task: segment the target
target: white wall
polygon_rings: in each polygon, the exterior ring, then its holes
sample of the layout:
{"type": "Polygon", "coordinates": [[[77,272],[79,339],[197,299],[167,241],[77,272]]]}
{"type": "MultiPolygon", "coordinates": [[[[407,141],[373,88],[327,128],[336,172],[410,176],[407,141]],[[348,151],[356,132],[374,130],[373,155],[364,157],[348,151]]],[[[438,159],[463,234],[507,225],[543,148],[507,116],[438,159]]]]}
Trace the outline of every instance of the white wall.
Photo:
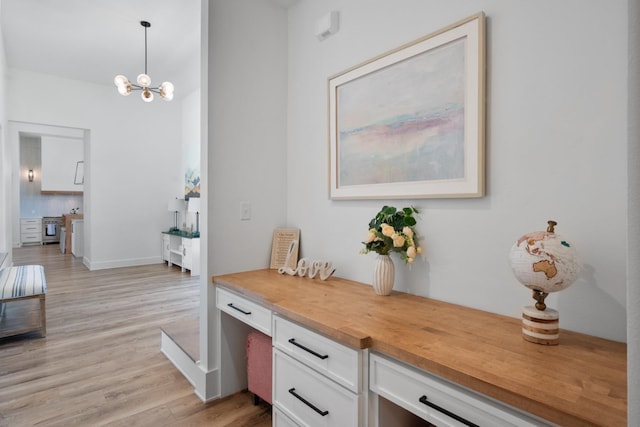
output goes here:
{"type": "Polygon", "coordinates": [[[210,3],[209,44],[209,138],[208,143],[209,225],[209,275],[267,267],[269,263],[272,232],[274,228],[285,225],[287,196],[286,165],[286,106],[287,100],[286,11],[265,0],[240,0],[231,2],[219,0],[210,3]],[[247,221],[240,221],[240,208],[243,201],[251,203],[252,219],[247,221]]]}
{"type": "Polygon", "coordinates": [[[548,305],[560,310],[561,327],[618,340],[626,339],[626,142],[627,2],[585,1],[506,2],[497,0],[444,2],[432,0],[334,0],[322,2],[301,0],[289,10],[288,165],[288,224],[302,228],[302,255],[335,262],[338,275],[370,284],[375,256],[358,254],[369,221],[384,204],[417,206],[421,211],[418,227],[427,254],[409,269],[396,259],[396,289],[511,316],[519,316],[521,307],[532,302],[529,291],[518,283],[511,272],[506,256],[513,242],[525,232],[545,229],[548,218],[558,220],[557,233],[573,242],[585,267],[574,286],[548,298],[548,305]],[[487,14],[487,196],[479,199],[332,201],[327,198],[327,78],[354,65],[481,11],[487,14]],[[340,32],[321,43],[314,36],[315,21],[332,9],[340,12],[340,32]]]}
{"type": "Polygon", "coordinates": [[[628,273],[627,298],[628,322],[627,326],[628,340],[628,420],[640,420],[640,265],[637,261],[640,257],[640,125],[639,119],[640,115],[640,0],[629,0],[629,110],[628,115],[629,123],[628,166],[629,170],[628,205],[628,273]]]}
{"type": "MultiPolygon", "coordinates": [[[[6,76],[7,70],[3,36],[0,30],[0,206],[8,207],[11,203],[11,153],[7,136],[7,91],[6,76]]],[[[0,208],[0,252],[10,253],[7,262],[11,261],[11,250],[12,245],[11,220],[10,210],[7,208],[0,208]]]]}
{"type": "Polygon", "coordinates": [[[160,262],[160,232],[170,226],[171,217],[166,204],[183,182],[181,163],[180,125],[181,121],[180,102],[171,103],[156,101],[148,105],[135,96],[121,97],[111,85],[99,85],[69,80],[41,74],[12,69],[9,78],[9,90],[10,120],[87,129],[89,142],[85,147],[85,215],[90,218],[85,222],[85,232],[89,234],[90,247],[85,249],[85,261],[92,269],[160,262]]]}
{"type": "MultiPolygon", "coordinates": [[[[203,229],[207,242],[207,259],[206,278],[225,273],[268,267],[273,228],[286,226],[287,183],[286,178],[287,33],[286,11],[272,2],[261,0],[215,0],[208,3],[208,23],[207,98],[205,109],[208,118],[205,128],[208,138],[203,149],[207,159],[205,174],[207,186],[204,191],[208,219],[203,229]],[[240,220],[240,206],[243,201],[251,203],[253,217],[247,221],[240,220]]],[[[201,351],[201,365],[205,370],[219,373],[219,381],[210,381],[217,390],[200,394],[208,396],[229,394],[245,387],[237,381],[236,371],[244,369],[242,361],[233,357],[234,349],[241,350],[246,332],[242,326],[215,312],[213,290],[209,287],[202,292],[201,317],[209,317],[204,329],[201,318],[201,341],[207,344],[207,352],[201,351]]]]}

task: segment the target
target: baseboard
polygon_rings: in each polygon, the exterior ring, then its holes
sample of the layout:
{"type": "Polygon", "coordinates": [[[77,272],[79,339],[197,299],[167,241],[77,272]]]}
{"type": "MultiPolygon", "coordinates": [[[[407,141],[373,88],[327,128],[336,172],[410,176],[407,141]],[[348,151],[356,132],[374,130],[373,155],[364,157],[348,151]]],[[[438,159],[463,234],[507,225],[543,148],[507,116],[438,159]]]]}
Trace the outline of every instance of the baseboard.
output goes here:
{"type": "Polygon", "coordinates": [[[162,258],[159,256],[155,256],[153,257],[143,258],[127,259],[107,261],[91,261],[86,258],[82,259],[84,264],[90,270],[98,270],[115,268],[137,266],[155,264],[159,264],[163,262],[162,258]]]}
{"type": "Polygon", "coordinates": [[[218,375],[218,370],[205,372],[198,363],[193,361],[164,331],[161,331],[161,351],[183,375],[194,387],[194,392],[204,403],[213,400],[220,398],[218,375]]]}

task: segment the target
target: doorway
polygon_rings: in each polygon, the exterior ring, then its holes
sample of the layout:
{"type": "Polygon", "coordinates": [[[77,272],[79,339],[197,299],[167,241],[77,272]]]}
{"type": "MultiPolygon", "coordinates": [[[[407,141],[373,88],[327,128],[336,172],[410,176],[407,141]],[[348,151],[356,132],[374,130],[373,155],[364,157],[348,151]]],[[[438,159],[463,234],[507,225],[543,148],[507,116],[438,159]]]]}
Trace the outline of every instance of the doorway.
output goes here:
{"type": "MultiPolygon", "coordinates": [[[[65,234],[65,219],[70,216],[74,219],[84,219],[87,190],[85,183],[84,171],[88,168],[85,157],[89,134],[89,130],[22,122],[9,122],[9,133],[14,155],[13,165],[18,165],[18,177],[14,181],[12,195],[12,210],[13,248],[29,244],[57,244],[64,248],[68,254],[72,254],[69,242],[70,233],[65,234]],[[55,238],[50,238],[44,223],[46,218],[48,225],[54,218],[56,223],[55,238]],[[34,222],[32,235],[28,235],[22,224],[26,221],[34,222]],[[61,238],[65,238],[67,244],[61,243],[61,238]],[[78,170],[82,171],[82,176],[78,177],[78,170]]],[[[84,247],[88,236],[84,236],[82,242],[84,247]]]]}

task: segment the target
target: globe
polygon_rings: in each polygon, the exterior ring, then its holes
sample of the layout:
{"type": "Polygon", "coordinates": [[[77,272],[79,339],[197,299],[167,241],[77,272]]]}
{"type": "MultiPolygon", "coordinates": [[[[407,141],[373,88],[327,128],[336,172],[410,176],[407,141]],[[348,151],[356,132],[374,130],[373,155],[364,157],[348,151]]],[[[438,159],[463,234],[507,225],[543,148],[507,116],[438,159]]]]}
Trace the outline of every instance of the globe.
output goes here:
{"type": "Polygon", "coordinates": [[[538,302],[535,307],[544,311],[544,299],[548,293],[560,291],[570,286],[576,279],[579,272],[579,261],[573,245],[567,240],[555,233],[554,227],[558,224],[554,221],[549,221],[547,231],[539,231],[526,234],[519,238],[512,246],[509,255],[509,260],[514,274],[520,283],[534,291],[534,297],[538,302]]]}

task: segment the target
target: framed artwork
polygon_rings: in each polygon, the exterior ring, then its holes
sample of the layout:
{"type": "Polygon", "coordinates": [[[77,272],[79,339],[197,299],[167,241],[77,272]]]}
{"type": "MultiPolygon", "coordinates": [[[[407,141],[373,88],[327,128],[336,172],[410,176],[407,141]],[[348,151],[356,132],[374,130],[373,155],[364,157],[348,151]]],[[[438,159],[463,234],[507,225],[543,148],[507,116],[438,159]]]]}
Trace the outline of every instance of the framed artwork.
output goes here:
{"type": "Polygon", "coordinates": [[[185,174],[185,190],[184,194],[186,199],[193,197],[200,197],[200,172],[198,168],[192,167],[187,167],[185,174]]]}
{"type": "Polygon", "coordinates": [[[480,13],[432,34],[402,46],[329,78],[330,199],[442,198],[447,197],[482,197],[484,193],[485,73],[485,15],[480,13]]]}
{"type": "Polygon", "coordinates": [[[292,228],[279,228],[274,230],[273,234],[270,267],[272,269],[278,269],[281,267],[288,267],[295,269],[297,265],[299,252],[300,229],[292,228]]]}
{"type": "Polygon", "coordinates": [[[83,185],[84,183],[84,161],[78,161],[77,160],[76,165],[74,180],[74,185],[83,185]]]}

